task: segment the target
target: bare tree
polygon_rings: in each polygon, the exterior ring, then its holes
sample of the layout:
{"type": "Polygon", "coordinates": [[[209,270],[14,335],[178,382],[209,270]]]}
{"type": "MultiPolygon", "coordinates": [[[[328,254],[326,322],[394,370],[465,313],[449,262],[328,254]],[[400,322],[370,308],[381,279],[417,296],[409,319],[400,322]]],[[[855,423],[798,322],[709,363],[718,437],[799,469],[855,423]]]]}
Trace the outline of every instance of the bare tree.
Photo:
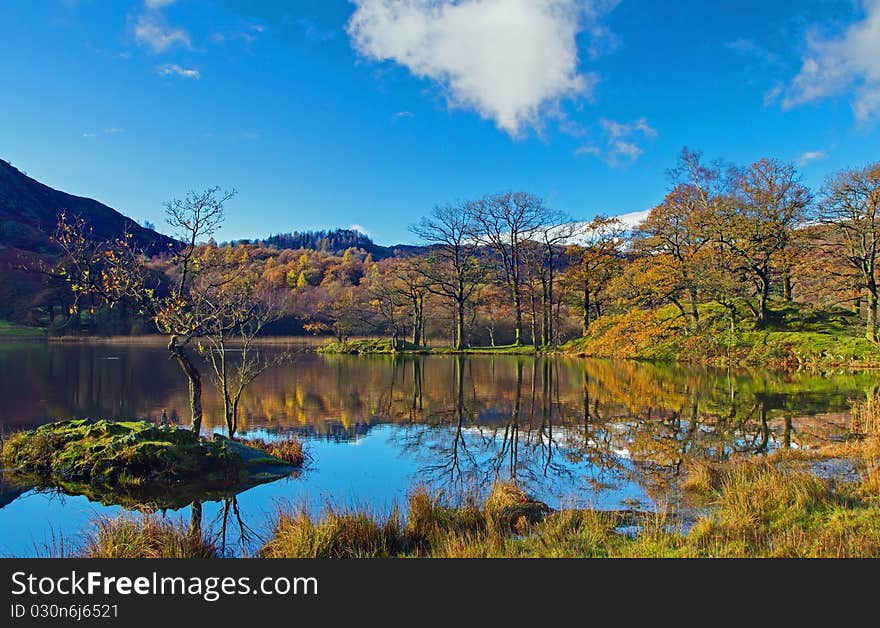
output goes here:
{"type": "Polygon", "coordinates": [[[584,229],[583,224],[574,222],[563,212],[548,210],[543,223],[539,228],[536,239],[541,243],[542,257],[542,344],[546,346],[558,344],[559,311],[557,306],[554,316],[554,304],[556,300],[556,281],[564,246],[570,244],[584,229]]]}
{"type": "Polygon", "coordinates": [[[289,359],[289,352],[281,351],[265,352],[255,341],[268,324],[277,320],[281,314],[281,304],[274,294],[261,288],[259,284],[260,269],[248,256],[248,246],[228,247],[225,252],[209,246],[201,257],[224,256],[228,264],[214,262],[210,266],[217,273],[222,273],[224,268],[234,268],[234,276],[220,276],[212,280],[221,288],[205,295],[205,306],[215,320],[205,335],[208,346],[204,348],[212,374],[212,382],[223,400],[224,418],[229,438],[235,438],[238,428],[238,410],[243,391],[268,369],[289,359]]]}
{"type": "Polygon", "coordinates": [[[485,197],[474,204],[475,213],[474,217],[479,226],[481,239],[496,252],[499,257],[505,282],[510,292],[514,307],[515,344],[521,344],[523,327],[522,312],[522,289],[525,270],[524,246],[526,242],[535,238],[542,226],[547,223],[548,211],[541,199],[531,194],[520,192],[509,192],[485,197]]]}
{"type": "Polygon", "coordinates": [[[173,200],[166,204],[167,219],[181,241],[181,245],[172,251],[172,266],[164,282],[151,272],[146,253],[138,248],[128,233],[113,241],[95,241],[84,221],[61,214],[55,241],[65,253],[66,260],[55,269],[55,274],[68,282],[75,296],[73,310],[78,309],[80,297],[91,297],[112,307],[123,303],[152,319],[157,330],[169,338],[167,347],[171,357],[177,361],[188,380],[192,426],[193,433],[200,433],[202,420],[202,382],[201,373],[189,349],[192,340],[205,337],[220,324],[216,311],[209,305],[211,296],[236,272],[217,273],[215,268],[198,262],[200,242],[214,234],[223,221],[225,203],[234,196],[235,191],[222,192],[215,186],[202,192],[190,192],[183,200],[173,200]]]}
{"type": "Polygon", "coordinates": [[[427,290],[449,301],[455,312],[455,333],[454,348],[460,351],[466,344],[465,314],[481,278],[477,255],[479,244],[476,234],[473,203],[460,203],[455,205],[436,206],[429,217],[423,218],[421,222],[412,228],[412,232],[429,245],[430,249],[424,263],[418,267],[425,278],[427,290]]]}

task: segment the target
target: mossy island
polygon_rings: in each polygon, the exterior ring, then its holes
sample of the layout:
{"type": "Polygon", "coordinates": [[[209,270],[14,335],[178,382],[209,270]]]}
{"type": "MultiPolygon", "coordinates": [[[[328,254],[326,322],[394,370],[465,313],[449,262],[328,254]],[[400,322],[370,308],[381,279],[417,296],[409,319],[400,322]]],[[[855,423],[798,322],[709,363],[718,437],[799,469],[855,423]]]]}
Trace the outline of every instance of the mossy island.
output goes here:
{"type": "Polygon", "coordinates": [[[96,501],[126,505],[150,504],[157,508],[177,508],[190,502],[193,495],[203,495],[207,492],[236,493],[259,484],[274,481],[296,473],[303,463],[302,450],[298,448],[298,455],[277,456],[279,448],[260,442],[242,442],[215,435],[210,438],[200,437],[190,430],[143,421],[122,421],[79,419],[46,424],[31,431],[14,433],[4,441],[0,457],[5,475],[18,483],[30,484],[39,488],[57,488],[68,494],[82,494],[96,501]]]}

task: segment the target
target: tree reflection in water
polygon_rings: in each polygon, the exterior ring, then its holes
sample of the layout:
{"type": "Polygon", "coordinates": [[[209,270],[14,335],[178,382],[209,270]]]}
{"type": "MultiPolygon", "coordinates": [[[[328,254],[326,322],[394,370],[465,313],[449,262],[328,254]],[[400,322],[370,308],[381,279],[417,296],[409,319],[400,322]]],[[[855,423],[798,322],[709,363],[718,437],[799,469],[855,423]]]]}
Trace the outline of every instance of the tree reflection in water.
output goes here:
{"type": "MultiPolygon", "coordinates": [[[[777,447],[804,447],[842,433],[849,425],[849,404],[876,389],[879,375],[871,372],[786,372],[727,370],[694,366],[519,356],[325,356],[302,354],[293,362],[270,370],[245,392],[241,406],[242,430],[267,435],[295,432],[303,438],[344,442],[361,439],[379,425],[389,426],[389,456],[402,456],[418,466],[417,480],[453,495],[486,488],[495,479],[513,479],[537,494],[591,500],[603,492],[631,485],[653,500],[662,500],[692,459],[722,460],[736,453],[763,454],[777,447]]],[[[189,400],[173,364],[168,364],[160,347],[31,344],[0,349],[0,392],[5,404],[3,429],[29,427],[49,420],[88,416],[114,419],[157,418],[165,408],[170,416],[184,415],[189,400]]],[[[206,428],[222,428],[222,403],[209,394],[204,400],[206,428]]],[[[228,527],[239,521],[233,502],[224,509],[228,527]]]]}

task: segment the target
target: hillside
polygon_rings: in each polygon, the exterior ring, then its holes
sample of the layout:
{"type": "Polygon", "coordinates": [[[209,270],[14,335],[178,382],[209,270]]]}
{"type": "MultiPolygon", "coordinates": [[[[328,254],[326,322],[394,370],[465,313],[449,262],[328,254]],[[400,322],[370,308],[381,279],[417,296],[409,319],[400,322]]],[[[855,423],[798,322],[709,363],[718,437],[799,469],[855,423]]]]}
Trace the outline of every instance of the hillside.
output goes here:
{"type": "Polygon", "coordinates": [[[66,311],[67,296],[62,286],[49,282],[45,276],[34,270],[41,263],[52,264],[59,254],[49,239],[55,232],[60,212],[66,211],[69,215],[81,217],[92,231],[95,238],[103,240],[121,236],[127,229],[132,235],[136,245],[148,251],[157,252],[165,250],[176,241],[150,229],[146,229],[117,211],[93,199],[76,196],[51,188],[31,178],[0,158],[0,323],[7,321],[20,325],[0,325],[0,336],[25,335],[33,332],[20,326],[45,326],[57,315],[66,311]]]}
{"type": "Polygon", "coordinates": [[[360,249],[370,254],[376,260],[390,257],[394,255],[394,249],[376,244],[369,236],[354,229],[336,229],[332,230],[320,230],[298,231],[272,235],[267,238],[252,242],[264,246],[273,246],[279,249],[306,249],[334,255],[341,255],[349,248],[360,249]]]}
{"type": "Polygon", "coordinates": [[[0,159],[0,249],[7,248],[34,253],[52,253],[49,238],[55,231],[59,215],[64,210],[70,215],[82,217],[98,239],[107,239],[119,236],[127,230],[131,232],[137,245],[151,251],[158,251],[173,243],[172,239],[139,225],[134,221],[115,210],[93,199],[76,196],[51,188],[29,177],[7,162],[0,159]]]}

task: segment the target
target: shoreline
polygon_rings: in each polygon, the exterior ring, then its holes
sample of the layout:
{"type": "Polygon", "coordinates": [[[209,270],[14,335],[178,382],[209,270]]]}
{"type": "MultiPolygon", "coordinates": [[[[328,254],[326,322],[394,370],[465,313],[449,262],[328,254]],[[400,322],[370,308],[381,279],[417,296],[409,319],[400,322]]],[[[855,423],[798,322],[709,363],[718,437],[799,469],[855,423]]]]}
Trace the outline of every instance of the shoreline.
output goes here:
{"type": "MultiPolygon", "coordinates": [[[[697,359],[655,358],[636,355],[618,356],[601,353],[594,354],[584,350],[584,338],[579,338],[554,348],[536,348],[531,345],[482,346],[457,349],[448,346],[391,348],[391,341],[384,338],[354,338],[340,346],[340,342],[323,337],[302,336],[272,336],[255,339],[254,345],[268,347],[287,347],[297,352],[327,355],[374,356],[470,356],[474,355],[499,356],[559,357],[573,359],[602,360],[695,366],[744,369],[759,368],[782,371],[841,369],[852,371],[880,371],[880,346],[877,361],[842,360],[831,356],[826,359],[795,360],[788,358],[762,361],[744,360],[729,361],[708,356],[697,359]]],[[[43,335],[0,335],[0,344],[29,343],[44,343],[48,345],[122,345],[166,348],[167,340],[163,335],[104,336],[82,335],[55,336],[43,335]]],[[[229,346],[237,346],[233,340],[229,346]]]]}

